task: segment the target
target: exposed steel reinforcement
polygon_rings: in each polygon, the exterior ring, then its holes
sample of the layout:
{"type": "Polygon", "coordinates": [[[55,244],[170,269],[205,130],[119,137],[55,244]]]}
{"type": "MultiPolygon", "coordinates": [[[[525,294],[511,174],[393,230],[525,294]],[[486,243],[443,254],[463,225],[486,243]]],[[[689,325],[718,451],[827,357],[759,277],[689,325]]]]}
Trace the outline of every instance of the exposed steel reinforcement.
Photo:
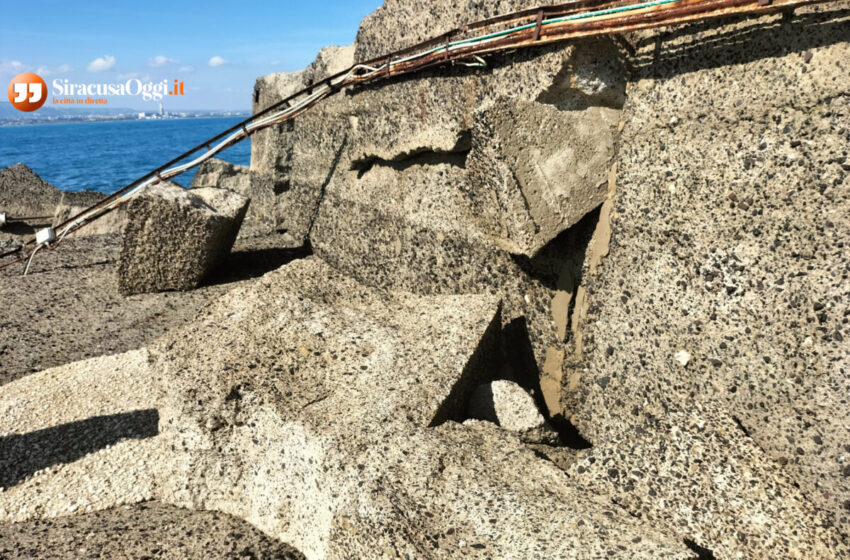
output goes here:
{"type": "MultiPolygon", "coordinates": [[[[360,63],[314,84],[275,103],[140,177],[101,201],[57,226],[58,240],[47,248],[56,248],[67,235],[117,208],[142,187],[168,180],[192,168],[221,151],[251,136],[254,132],[296,118],[329,96],[347,87],[373,83],[437,66],[458,63],[475,65],[481,61],[480,57],[510,50],[532,47],[588,37],[620,34],[646,29],[678,25],[730,16],[758,15],[791,10],[801,6],[831,2],[836,0],[648,0],[642,1],[577,0],[563,4],[523,10],[468,24],[418,44],[360,63]],[[206,152],[187,163],[176,165],[202,150],[206,152]]],[[[39,246],[34,239],[0,256],[10,261],[0,265],[0,269],[28,259],[39,246]]]]}

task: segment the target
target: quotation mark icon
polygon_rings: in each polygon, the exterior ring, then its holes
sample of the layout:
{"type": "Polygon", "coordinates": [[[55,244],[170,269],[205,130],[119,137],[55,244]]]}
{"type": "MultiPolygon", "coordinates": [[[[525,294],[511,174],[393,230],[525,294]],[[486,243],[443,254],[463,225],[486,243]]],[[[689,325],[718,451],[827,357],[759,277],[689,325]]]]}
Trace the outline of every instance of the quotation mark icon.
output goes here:
{"type": "Polygon", "coordinates": [[[15,76],[10,83],[8,89],[8,98],[12,105],[17,109],[24,112],[31,112],[37,110],[45,103],[47,96],[47,88],[43,79],[36,74],[27,72],[15,76]]]}

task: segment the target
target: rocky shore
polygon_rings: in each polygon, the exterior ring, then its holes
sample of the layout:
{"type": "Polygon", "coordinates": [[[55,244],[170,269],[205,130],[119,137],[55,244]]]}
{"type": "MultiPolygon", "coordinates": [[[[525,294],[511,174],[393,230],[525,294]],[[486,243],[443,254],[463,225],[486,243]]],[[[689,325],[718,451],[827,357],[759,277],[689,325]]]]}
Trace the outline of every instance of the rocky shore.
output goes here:
{"type": "MultiPolygon", "coordinates": [[[[844,558],[850,556],[850,364],[848,286],[850,234],[850,3],[842,1],[761,18],[726,20],[490,56],[483,70],[450,65],[376,86],[341,92],[292,122],[254,134],[250,168],[213,160],[199,169],[189,193],[149,194],[118,217],[41,255],[25,278],[15,268],[0,272],[0,296],[6,307],[0,340],[0,558],[452,558],[844,558]],[[186,243],[175,243],[165,230],[183,232],[186,243]],[[166,230],[148,217],[168,215],[166,230]],[[236,220],[211,227],[227,211],[236,220]]],[[[256,111],[345,67],[471,21],[533,4],[390,0],[363,21],[353,46],[327,48],[304,71],[258,78],[253,97],[256,111]]],[[[16,215],[64,217],[96,195],[65,196],[21,165],[0,171],[0,204],[21,203],[16,215]]],[[[36,221],[0,231],[6,247],[41,225],[36,221]]]]}

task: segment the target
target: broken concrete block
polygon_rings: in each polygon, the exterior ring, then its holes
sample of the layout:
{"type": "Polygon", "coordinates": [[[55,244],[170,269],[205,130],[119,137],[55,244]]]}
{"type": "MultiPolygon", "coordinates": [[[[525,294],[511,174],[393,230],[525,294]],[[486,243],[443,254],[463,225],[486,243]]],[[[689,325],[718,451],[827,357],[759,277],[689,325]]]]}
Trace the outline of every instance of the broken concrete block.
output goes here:
{"type": "MultiPolygon", "coordinates": [[[[240,237],[246,237],[269,234],[277,230],[275,219],[275,208],[277,204],[277,198],[274,185],[269,184],[265,175],[255,173],[247,166],[233,164],[220,159],[212,158],[201,165],[191,183],[190,189],[196,189],[206,187],[222,188],[234,191],[250,199],[251,203],[245,217],[240,233],[240,237]]],[[[300,243],[291,243],[294,247],[300,243]]]]}
{"type": "Polygon", "coordinates": [[[564,111],[547,104],[504,99],[481,111],[476,116],[472,137],[472,149],[467,160],[469,197],[475,207],[474,220],[482,231],[493,238],[504,249],[512,253],[533,256],[545,245],[602,203],[607,195],[607,181],[615,151],[619,110],[596,106],[578,111],[564,111]]]}
{"type": "Polygon", "coordinates": [[[188,191],[174,184],[166,183],[149,188],[134,197],[125,207],[126,218],[118,267],[119,289],[124,295],[171,290],[189,290],[197,287],[206,276],[227,257],[237,236],[249,204],[249,199],[228,189],[202,188],[188,191]]]}
{"type": "Polygon", "coordinates": [[[169,333],[152,352],[164,395],[160,426],[171,459],[163,462],[159,499],[175,505],[226,511],[297,547],[309,559],[372,558],[379,549],[389,557],[444,558],[443,550],[462,558],[568,557],[580,544],[605,557],[627,544],[630,558],[688,558],[690,552],[668,529],[652,527],[590,494],[573,490],[561,470],[523,447],[517,436],[483,423],[460,425],[449,420],[462,418],[469,393],[493,372],[494,350],[500,324],[498,298],[484,295],[416,296],[365,287],[313,256],[272,271],[252,286],[240,286],[206,309],[191,330],[169,333]],[[576,518],[588,527],[575,528],[576,518]]]}
{"type": "MultiPolygon", "coordinates": [[[[340,146],[345,144],[346,132],[349,126],[348,114],[339,114],[339,106],[347,107],[348,101],[344,95],[326,101],[312,111],[295,120],[253,133],[251,141],[251,187],[252,209],[248,216],[258,215],[269,230],[289,234],[292,246],[301,246],[310,230],[322,189],[317,187],[327,180],[328,171],[334,168],[340,146]]],[[[354,64],[354,46],[341,47],[327,47],[321,50],[312,64],[298,72],[273,74],[259,78],[254,87],[253,109],[256,113],[310,85],[339,72],[354,64]]]]}
{"type": "Polygon", "coordinates": [[[489,371],[500,324],[498,298],[483,295],[430,297],[396,296],[363,286],[313,257],[296,261],[266,275],[253,286],[237,288],[206,310],[191,334],[179,331],[167,336],[154,352],[158,371],[170,395],[162,407],[164,434],[176,448],[190,451],[163,480],[163,499],[179,505],[196,504],[246,517],[263,530],[297,546],[309,558],[325,558],[336,512],[358,491],[360,455],[389,435],[461,418],[469,395],[489,371]],[[275,514],[255,516],[261,509],[275,514]]]}
{"type": "Polygon", "coordinates": [[[190,188],[195,189],[205,187],[226,188],[247,196],[250,185],[249,168],[246,166],[234,164],[217,158],[211,158],[200,165],[191,183],[190,188]]]}
{"type": "Polygon", "coordinates": [[[538,428],[544,424],[544,419],[538,410],[532,397],[520,385],[508,380],[497,380],[477,387],[470,398],[469,407],[469,413],[471,417],[492,422],[507,430],[520,431],[538,428]]]}

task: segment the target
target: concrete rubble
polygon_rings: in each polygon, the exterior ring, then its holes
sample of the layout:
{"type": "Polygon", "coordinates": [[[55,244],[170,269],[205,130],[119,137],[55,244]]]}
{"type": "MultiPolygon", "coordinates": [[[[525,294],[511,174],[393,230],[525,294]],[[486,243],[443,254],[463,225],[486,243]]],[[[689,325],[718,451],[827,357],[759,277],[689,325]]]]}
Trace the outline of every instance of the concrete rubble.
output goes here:
{"type": "MultiPolygon", "coordinates": [[[[850,77],[850,1],[781,14],[522,50],[488,58],[486,70],[449,66],[381,85],[342,92],[293,121],[253,135],[250,169],[212,160],[200,171],[190,192],[166,185],[131,202],[119,272],[126,292],[195,287],[231,246],[246,212],[253,232],[275,231],[304,257],[238,286],[204,308],[195,320],[139,350],[68,364],[0,386],[1,522],[34,523],[73,513],[105,512],[142,502],[232,516],[310,560],[346,558],[845,558],[850,556],[850,482],[847,270],[850,242],[850,77]],[[31,443],[54,452],[47,460],[31,443]]],[[[472,2],[390,0],[363,21],[353,46],[325,49],[305,71],[259,78],[252,99],[257,111],[352,64],[484,17],[540,4],[520,1],[472,2]]]]}
{"type": "Polygon", "coordinates": [[[544,418],[537,409],[534,399],[521,387],[513,382],[505,380],[498,380],[478,386],[470,397],[469,410],[469,415],[473,418],[490,421],[505,429],[512,431],[530,430],[540,427],[544,424],[544,418]]]}
{"type": "MultiPolygon", "coordinates": [[[[0,223],[0,251],[27,240],[39,229],[57,225],[104,198],[104,194],[92,191],[69,192],[61,190],[47,182],[31,169],[22,163],[18,163],[0,170],[0,214],[4,214],[6,218],[5,223],[0,223]]],[[[71,235],[96,235],[119,232],[121,225],[121,217],[115,213],[89,227],[85,228],[71,235]]]]}
{"type": "Polygon", "coordinates": [[[472,135],[472,147],[467,161],[469,196],[473,201],[471,216],[480,230],[496,239],[498,245],[509,252],[532,257],[544,246],[601,204],[607,198],[607,182],[615,151],[616,133],[620,117],[619,111],[605,107],[593,106],[581,111],[563,111],[551,105],[535,102],[520,102],[504,99],[476,114],[472,135]]]}
{"type": "Polygon", "coordinates": [[[273,225],[274,219],[272,210],[275,206],[275,193],[262,188],[263,182],[252,174],[249,167],[230,163],[216,158],[212,158],[203,163],[198,169],[191,182],[190,189],[207,188],[219,188],[231,190],[247,198],[251,201],[239,232],[239,238],[260,236],[275,232],[273,225]]]}
{"type": "MultiPolygon", "coordinates": [[[[588,556],[619,554],[625,542],[630,558],[689,557],[688,549],[672,535],[645,525],[604,500],[572,489],[563,472],[496,427],[460,425],[469,395],[491,369],[498,329],[498,300],[487,296],[418,296],[385,294],[345,277],[315,257],[282,267],[251,288],[236,289],[203,312],[191,332],[178,330],[157,344],[149,361],[140,353],[73,364],[11,383],[4,389],[2,406],[19,405],[12,427],[67,423],[104,409],[131,423],[102,430],[99,438],[120,432],[126,439],[101,449],[96,441],[71,440],[95,451],[81,459],[39,471],[0,494],[0,515],[18,522],[75,511],[82,507],[97,509],[152,499],[179,506],[221,511],[246,520],[312,558],[347,558],[353,553],[396,556],[431,549],[433,558],[453,557],[460,549],[473,558],[549,555],[566,556],[581,544],[588,556]],[[92,383],[105,388],[96,408],[86,412],[50,407],[60,398],[69,403],[92,383]],[[26,394],[33,382],[41,385],[39,402],[15,402],[14,390],[26,394]],[[156,414],[120,413],[129,406],[145,406],[156,414]],[[578,521],[593,533],[568,531],[578,521]],[[258,377],[255,371],[273,371],[279,375],[258,377]],[[552,530],[565,535],[551,540],[552,530]]],[[[26,470],[34,450],[15,445],[7,455],[26,470]]]]}
{"type": "MultiPolygon", "coordinates": [[[[52,222],[53,227],[57,227],[61,224],[75,217],[100,201],[104,196],[94,192],[90,197],[82,198],[71,196],[79,193],[64,193],[53,213],[52,222]]],[[[122,231],[125,215],[119,211],[114,211],[65,237],[74,237],[95,235],[118,234],[122,231]]]]}
{"type": "Polygon", "coordinates": [[[124,209],[126,220],[122,234],[121,252],[117,269],[120,290],[124,295],[171,290],[190,290],[197,287],[228,255],[237,236],[249,204],[249,199],[233,191],[219,188],[197,188],[188,191],[175,184],[164,183],[150,187],[130,200],[124,209]]]}

